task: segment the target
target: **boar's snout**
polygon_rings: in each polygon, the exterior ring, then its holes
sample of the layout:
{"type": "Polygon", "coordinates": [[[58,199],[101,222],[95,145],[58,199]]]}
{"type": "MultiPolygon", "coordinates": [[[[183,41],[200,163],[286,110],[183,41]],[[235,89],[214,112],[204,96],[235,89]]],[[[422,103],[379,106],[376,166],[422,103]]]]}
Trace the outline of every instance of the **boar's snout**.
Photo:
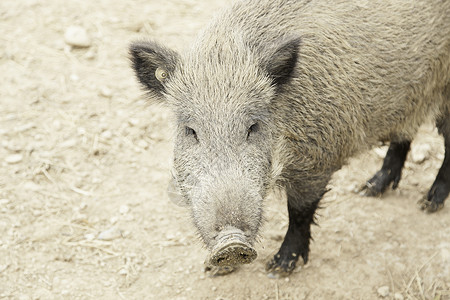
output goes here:
{"type": "Polygon", "coordinates": [[[209,260],[209,264],[215,266],[231,266],[250,263],[257,257],[257,253],[248,242],[244,234],[241,230],[234,227],[230,227],[221,231],[216,239],[217,241],[210,254],[209,260]]]}

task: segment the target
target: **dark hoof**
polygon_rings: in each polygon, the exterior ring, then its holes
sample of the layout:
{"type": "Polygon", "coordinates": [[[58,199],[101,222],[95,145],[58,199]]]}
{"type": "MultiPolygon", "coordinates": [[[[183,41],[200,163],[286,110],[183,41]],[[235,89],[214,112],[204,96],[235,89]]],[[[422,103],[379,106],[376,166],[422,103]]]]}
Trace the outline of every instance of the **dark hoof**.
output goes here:
{"type": "Polygon", "coordinates": [[[286,258],[282,258],[280,254],[276,254],[266,265],[266,271],[269,272],[268,277],[271,278],[280,278],[289,276],[292,273],[296,266],[296,264],[298,260],[298,256],[293,253],[293,254],[286,258]]]}
{"type": "Polygon", "coordinates": [[[226,275],[233,272],[234,271],[239,267],[235,266],[220,266],[222,267],[217,266],[213,266],[207,265],[204,270],[210,277],[213,277],[226,275]]]}
{"type": "Polygon", "coordinates": [[[382,194],[382,191],[376,186],[372,184],[368,181],[358,190],[358,194],[361,196],[370,197],[374,197],[378,196],[382,194]]]}
{"type": "Polygon", "coordinates": [[[428,213],[432,213],[436,212],[440,210],[444,207],[444,203],[437,203],[433,201],[428,200],[425,198],[422,199],[418,201],[419,208],[423,211],[428,213]]]}
{"type": "Polygon", "coordinates": [[[400,180],[400,174],[393,174],[386,170],[379,171],[358,190],[360,195],[365,196],[372,197],[379,196],[384,193],[391,183],[393,182],[392,189],[396,189],[400,180]]]}

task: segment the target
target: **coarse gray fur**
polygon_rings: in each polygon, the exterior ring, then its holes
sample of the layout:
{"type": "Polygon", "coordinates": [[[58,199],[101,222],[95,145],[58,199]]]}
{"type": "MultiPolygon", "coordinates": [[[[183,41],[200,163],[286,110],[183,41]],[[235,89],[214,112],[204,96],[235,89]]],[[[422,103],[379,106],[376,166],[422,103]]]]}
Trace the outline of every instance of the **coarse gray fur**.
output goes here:
{"type": "Polygon", "coordinates": [[[130,47],[137,75],[152,97],[172,108],[177,123],[174,156],[174,177],[180,192],[190,205],[194,222],[207,246],[213,247],[218,233],[228,227],[237,227],[245,233],[251,244],[255,241],[262,218],[262,206],[269,189],[277,185],[295,191],[297,202],[291,204],[299,209],[321,197],[332,174],[342,166],[348,158],[382,141],[396,141],[411,140],[422,122],[448,117],[450,108],[450,1],[443,0],[403,1],[398,0],[352,1],[311,0],[307,1],[281,0],[250,0],[238,2],[217,16],[181,56],[153,42],[137,42],[130,47]],[[169,75],[164,80],[155,81],[155,68],[162,68],[169,75]]]}

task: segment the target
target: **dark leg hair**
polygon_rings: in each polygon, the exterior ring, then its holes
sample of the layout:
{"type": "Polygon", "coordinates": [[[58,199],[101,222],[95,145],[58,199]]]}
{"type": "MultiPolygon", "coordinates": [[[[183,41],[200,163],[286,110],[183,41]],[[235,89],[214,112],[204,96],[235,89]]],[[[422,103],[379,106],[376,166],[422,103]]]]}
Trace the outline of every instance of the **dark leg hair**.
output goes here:
{"type": "Polygon", "coordinates": [[[270,276],[277,277],[282,277],[287,276],[294,270],[299,257],[302,257],[304,263],[306,264],[308,260],[309,247],[311,236],[310,227],[313,222],[314,224],[314,215],[321,198],[309,203],[303,203],[300,208],[294,204],[299,203],[299,199],[290,195],[288,190],[288,202],[289,224],[288,229],[283,242],[278,252],[266,265],[266,270],[270,272],[270,276]]]}
{"type": "Polygon", "coordinates": [[[425,211],[429,213],[435,212],[443,208],[445,200],[450,192],[450,112],[437,121],[437,126],[440,134],[442,134],[444,138],[445,152],[444,160],[435,180],[428,193],[426,197],[419,201],[420,208],[425,211]]]}
{"type": "Polygon", "coordinates": [[[381,169],[369,180],[365,184],[361,189],[362,193],[366,196],[377,196],[382,194],[392,182],[393,183],[392,188],[396,189],[398,185],[401,178],[401,174],[407,154],[410,148],[411,141],[405,141],[403,142],[391,142],[385,158],[381,169]]]}

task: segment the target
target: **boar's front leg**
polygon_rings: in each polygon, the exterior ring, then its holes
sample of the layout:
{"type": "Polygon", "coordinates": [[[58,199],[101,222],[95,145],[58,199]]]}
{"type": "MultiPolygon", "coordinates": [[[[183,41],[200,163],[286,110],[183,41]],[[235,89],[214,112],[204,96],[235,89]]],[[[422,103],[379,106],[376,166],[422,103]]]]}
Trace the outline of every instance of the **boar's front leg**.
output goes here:
{"type": "Polygon", "coordinates": [[[303,199],[299,199],[298,193],[289,193],[289,189],[287,192],[288,200],[289,226],[283,242],[279,250],[267,264],[266,269],[269,273],[269,277],[275,278],[288,276],[292,273],[300,256],[302,257],[304,263],[306,264],[308,260],[309,247],[311,236],[310,227],[314,220],[314,215],[323,193],[314,201],[305,203],[303,199]]]}

